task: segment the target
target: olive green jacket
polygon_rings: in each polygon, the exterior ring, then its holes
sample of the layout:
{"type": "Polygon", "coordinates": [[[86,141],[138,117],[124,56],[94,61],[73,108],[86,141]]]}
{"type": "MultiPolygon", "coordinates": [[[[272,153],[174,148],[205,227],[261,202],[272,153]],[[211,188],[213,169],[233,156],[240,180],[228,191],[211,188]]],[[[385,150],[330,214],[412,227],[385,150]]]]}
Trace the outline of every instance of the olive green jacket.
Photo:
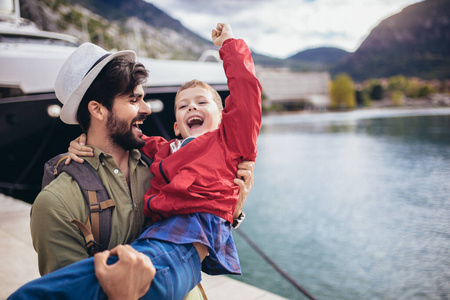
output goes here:
{"type": "MultiPolygon", "coordinates": [[[[83,236],[77,225],[70,223],[74,218],[86,223],[89,216],[89,211],[79,186],[67,173],[63,172],[39,193],[32,207],[31,214],[31,233],[34,247],[38,254],[39,272],[43,275],[85,258],[89,257],[83,236]]],[[[108,194],[114,201],[116,205],[112,212],[111,235],[108,250],[120,244],[130,244],[138,237],[144,225],[143,206],[143,195],[150,186],[151,174],[148,167],[140,158],[140,152],[136,150],[130,151],[129,161],[130,177],[130,188],[126,182],[125,177],[113,160],[112,156],[95,149],[93,157],[84,158],[90,165],[103,183],[108,194]]]]}

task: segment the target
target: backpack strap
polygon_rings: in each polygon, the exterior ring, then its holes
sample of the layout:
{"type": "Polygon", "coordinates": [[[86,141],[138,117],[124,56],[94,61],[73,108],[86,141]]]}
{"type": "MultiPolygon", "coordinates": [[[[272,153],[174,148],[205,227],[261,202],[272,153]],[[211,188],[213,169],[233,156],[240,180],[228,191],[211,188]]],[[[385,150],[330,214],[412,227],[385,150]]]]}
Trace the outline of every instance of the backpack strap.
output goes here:
{"type": "Polygon", "coordinates": [[[74,219],[70,222],[78,226],[79,228],[82,232],[85,238],[85,246],[87,247],[89,255],[92,256],[96,253],[99,252],[99,245],[94,239],[90,223],[90,219],[87,220],[86,224],[84,224],[80,221],[76,219],[74,219]]]}
{"type": "Polygon", "coordinates": [[[149,168],[153,162],[153,161],[150,157],[145,154],[140,150],[139,150],[140,152],[142,161],[144,161],[147,165],[149,168]]]}
{"type": "Polygon", "coordinates": [[[202,284],[200,283],[202,282],[198,283],[198,285],[197,285],[200,292],[203,300],[208,300],[208,298],[205,291],[204,290],[202,284]]]}
{"type": "MultiPolygon", "coordinates": [[[[86,234],[85,237],[89,251],[95,253],[101,251],[106,250],[108,246],[111,233],[111,224],[112,210],[115,206],[114,200],[110,199],[103,185],[98,177],[86,161],[82,164],[76,163],[71,163],[63,168],[63,171],[67,172],[74,180],[76,180],[82,191],[85,199],[89,208],[91,228],[94,241],[87,241],[86,234]]],[[[83,232],[82,228],[79,229],[83,232]]]]}
{"type": "Polygon", "coordinates": [[[62,171],[68,173],[78,184],[84,196],[87,205],[89,209],[89,217],[86,225],[76,219],[71,222],[79,227],[85,238],[87,248],[90,255],[107,249],[109,243],[111,232],[111,225],[112,211],[115,206],[114,200],[110,199],[102,183],[98,177],[87,162],[81,163],[71,163],[67,165],[63,163],[68,156],[58,157],[53,160],[53,173],[56,178],[62,171]]]}
{"type": "Polygon", "coordinates": [[[62,167],[63,168],[65,164],[64,165],[65,160],[69,157],[67,153],[63,153],[56,156],[47,161],[44,165],[43,177],[42,181],[41,188],[42,189],[55,179],[62,171],[62,167]]]}
{"type": "MultiPolygon", "coordinates": [[[[101,245],[105,245],[106,242],[109,242],[110,233],[103,230],[104,224],[101,224],[101,216],[108,217],[105,215],[100,214],[107,209],[115,206],[114,200],[110,199],[100,201],[97,197],[97,192],[95,191],[87,190],[88,195],[90,212],[90,216],[92,228],[92,232],[95,240],[100,242],[101,245]],[[101,242],[101,238],[103,238],[103,243],[101,242]]],[[[102,220],[103,223],[107,220],[102,220]]],[[[113,212],[110,209],[109,212],[113,212]]]]}

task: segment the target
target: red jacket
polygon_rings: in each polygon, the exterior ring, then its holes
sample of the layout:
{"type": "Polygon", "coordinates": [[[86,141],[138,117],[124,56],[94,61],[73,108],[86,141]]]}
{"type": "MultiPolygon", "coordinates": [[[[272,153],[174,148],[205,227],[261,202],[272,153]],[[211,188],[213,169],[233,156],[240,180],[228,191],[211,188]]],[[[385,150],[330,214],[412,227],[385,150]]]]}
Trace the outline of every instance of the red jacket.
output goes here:
{"type": "Polygon", "coordinates": [[[142,150],[146,154],[155,160],[149,169],[155,175],[151,182],[151,187],[144,196],[144,214],[154,221],[176,215],[198,212],[209,212],[231,222],[237,202],[239,189],[233,182],[236,177],[238,163],[244,160],[255,160],[257,151],[256,143],[261,125],[261,86],[256,77],[253,62],[250,51],[243,40],[229,39],[221,47],[220,52],[228,82],[230,94],[225,101],[225,107],[222,113],[222,119],[219,129],[208,132],[196,138],[171,155],[170,142],[160,137],[144,137],[146,143],[142,150]]]}

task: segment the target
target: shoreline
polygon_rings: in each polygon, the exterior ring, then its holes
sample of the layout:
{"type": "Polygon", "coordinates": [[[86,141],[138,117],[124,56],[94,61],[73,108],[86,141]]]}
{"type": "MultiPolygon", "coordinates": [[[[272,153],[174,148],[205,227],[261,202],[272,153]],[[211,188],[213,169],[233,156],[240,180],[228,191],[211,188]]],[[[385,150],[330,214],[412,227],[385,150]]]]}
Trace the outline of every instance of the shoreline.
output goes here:
{"type": "Polygon", "coordinates": [[[394,106],[376,105],[378,106],[366,107],[361,107],[353,109],[341,110],[325,110],[317,111],[311,110],[274,112],[264,113],[263,116],[263,125],[288,124],[327,122],[336,122],[355,121],[364,119],[387,118],[404,117],[425,116],[450,115],[450,106],[415,105],[411,106],[394,106]]]}
{"type": "Polygon", "coordinates": [[[280,111],[269,111],[263,112],[263,116],[281,115],[304,114],[306,115],[311,114],[336,113],[342,113],[365,110],[418,110],[429,109],[450,108],[450,94],[434,94],[429,97],[425,98],[414,99],[410,98],[405,98],[401,106],[396,106],[392,105],[392,101],[389,99],[375,100],[371,102],[371,106],[365,107],[361,106],[350,109],[337,109],[333,110],[329,109],[321,110],[314,110],[280,111]]]}

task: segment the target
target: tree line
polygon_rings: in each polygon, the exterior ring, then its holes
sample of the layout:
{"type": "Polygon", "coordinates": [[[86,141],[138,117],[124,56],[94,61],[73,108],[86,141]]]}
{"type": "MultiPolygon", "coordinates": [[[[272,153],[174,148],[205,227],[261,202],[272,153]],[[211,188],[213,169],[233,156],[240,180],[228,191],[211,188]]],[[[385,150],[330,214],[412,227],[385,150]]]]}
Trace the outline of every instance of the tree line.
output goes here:
{"type": "Polygon", "coordinates": [[[390,101],[390,106],[402,106],[406,98],[412,100],[425,98],[435,93],[448,93],[450,90],[450,80],[434,80],[428,81],[413,77],[406,77],[401,75],[380,79],[370,79],[361,83],[355,84],[350,76],[345,73],[341,73],[334,78],[330,84],[330,109],[350,109],[358,106],[368,107],[372,105],[374,101],[390,101]]]}

